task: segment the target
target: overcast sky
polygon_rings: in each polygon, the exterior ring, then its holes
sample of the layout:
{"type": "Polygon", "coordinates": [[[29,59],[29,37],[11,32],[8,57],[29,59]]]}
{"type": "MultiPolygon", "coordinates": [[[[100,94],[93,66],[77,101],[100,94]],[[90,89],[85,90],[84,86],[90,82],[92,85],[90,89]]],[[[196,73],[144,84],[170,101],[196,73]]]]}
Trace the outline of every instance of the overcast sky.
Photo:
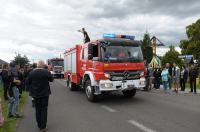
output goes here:
{"type": "MultiPolygon", "coordinates": [[[[165,45],[174,44],[178,45],[180,40],[186,38],[185,27],[200,18],[200,0],[0,0],[0,58],[8,61],[12,60],[16,53],[26,54],[32,62],[39,59],[47,59],[53,57],[59,57],[59,54],[64,52],[65,49],[71,47],[77,43],[81,43],[83,39],[82,34],[76,31],[84,26],[92,39],[96,39],[101,38],[103,33],[114,33],[135,35],[137,40],[143,39],[142,38],[147,29],[151,36],[156,35],[165,45]]],[[[161,49],[158,53],[163,53],[161,49]]]]}

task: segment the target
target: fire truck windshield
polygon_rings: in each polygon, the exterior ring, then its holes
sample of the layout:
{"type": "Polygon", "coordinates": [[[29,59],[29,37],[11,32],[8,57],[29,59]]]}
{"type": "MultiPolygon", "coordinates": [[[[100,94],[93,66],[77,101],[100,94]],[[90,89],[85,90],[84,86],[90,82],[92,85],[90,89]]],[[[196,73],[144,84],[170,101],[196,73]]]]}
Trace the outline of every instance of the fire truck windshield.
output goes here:
{"type": "Polygon", "coordinates": [[[141,62],[143,61],[143,57],[142,52],[140,46],[128,45],[109,45],[105,47],[101,47],[101,55],[102,61],[109,62],[116,62],[114,63],[123,62],[141,62]]]}
{"type": "Polygon", "coordinates": [[[53,61],[51,62],[53,66],[64,66],[64,65],[63,61],[61,61],[55,60],[57,61],[53,61]]]}

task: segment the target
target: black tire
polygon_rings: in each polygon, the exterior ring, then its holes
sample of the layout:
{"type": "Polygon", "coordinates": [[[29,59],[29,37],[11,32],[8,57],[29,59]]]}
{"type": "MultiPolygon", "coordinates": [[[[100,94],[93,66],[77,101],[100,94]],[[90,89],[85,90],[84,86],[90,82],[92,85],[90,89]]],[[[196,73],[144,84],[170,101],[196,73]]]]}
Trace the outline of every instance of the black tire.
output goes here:
{"type": "Polygon", "coordinates": [[[85,85],[85,92],[87,99],[91,102],[96,102],[97,101],[96,96],[94,93],[95,93],[95,90],[93,86],[91,86],[91,82],[88,78],[88,80],[86,80],[85,85]]]}
{"type": "Polygon", "coordinates": [[[68,87],[70,91],[74,91],[76,87],[76,84],[72,82],[70,78],[68,78],[67,81],[67,87],[68,87]]]}
{"type": "Polygon", "coordinates": [[[130,98],[134,97],[136,93],[136,89],[132,89],[134,90],[129,90],[123,91],[123,93],[124,97],[129,98],[130,98]]]}

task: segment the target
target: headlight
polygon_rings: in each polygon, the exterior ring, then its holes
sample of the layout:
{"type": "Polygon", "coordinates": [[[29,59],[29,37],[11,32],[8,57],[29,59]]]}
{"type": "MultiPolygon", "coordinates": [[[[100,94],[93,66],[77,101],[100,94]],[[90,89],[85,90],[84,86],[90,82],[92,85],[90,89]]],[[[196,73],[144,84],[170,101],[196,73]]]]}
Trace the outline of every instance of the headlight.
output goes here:
{"type": "Polygon", "coordinates": [[[110,78],[110,74],[106,73],[104,73],[104,76],[109,79],[110,78]]]}
{"type": "Polygon", "coordinates": [[[55,72],[54,71],[50,71],[51,74],[55,74],[55,72]]]}

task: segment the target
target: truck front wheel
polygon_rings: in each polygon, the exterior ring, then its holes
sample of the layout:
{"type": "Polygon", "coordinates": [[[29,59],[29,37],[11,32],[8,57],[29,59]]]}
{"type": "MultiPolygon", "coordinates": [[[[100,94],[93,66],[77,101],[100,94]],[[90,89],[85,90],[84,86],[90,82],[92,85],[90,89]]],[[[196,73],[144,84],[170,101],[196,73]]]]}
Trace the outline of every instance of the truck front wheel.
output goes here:
{"type": "Polygon", "coordinates": [[[89,101],[94,102],[96,101],[96,95],[94,94],[95,92],[95,90],[93,86],[91,86],[91,82],[88,78],[88,80],[86,80],[85,85],[85,90],[86,96],[89,101]]]}
{"type": "Polygon", "coordinates": [[[72,82],[70,78],[68,78],[67,81],[67,87],[71,90],[69,91],[74,91],[76,86],[75,83],[72,82]]]}
{"type": "Polygon", "coordinates": [[[133,98],[131,97],[135,96],[136,92],[136,89],[132,89],[134,90],[129,90],[123,91],[123,93],[124,97],[129,98],[133,98]]]}

